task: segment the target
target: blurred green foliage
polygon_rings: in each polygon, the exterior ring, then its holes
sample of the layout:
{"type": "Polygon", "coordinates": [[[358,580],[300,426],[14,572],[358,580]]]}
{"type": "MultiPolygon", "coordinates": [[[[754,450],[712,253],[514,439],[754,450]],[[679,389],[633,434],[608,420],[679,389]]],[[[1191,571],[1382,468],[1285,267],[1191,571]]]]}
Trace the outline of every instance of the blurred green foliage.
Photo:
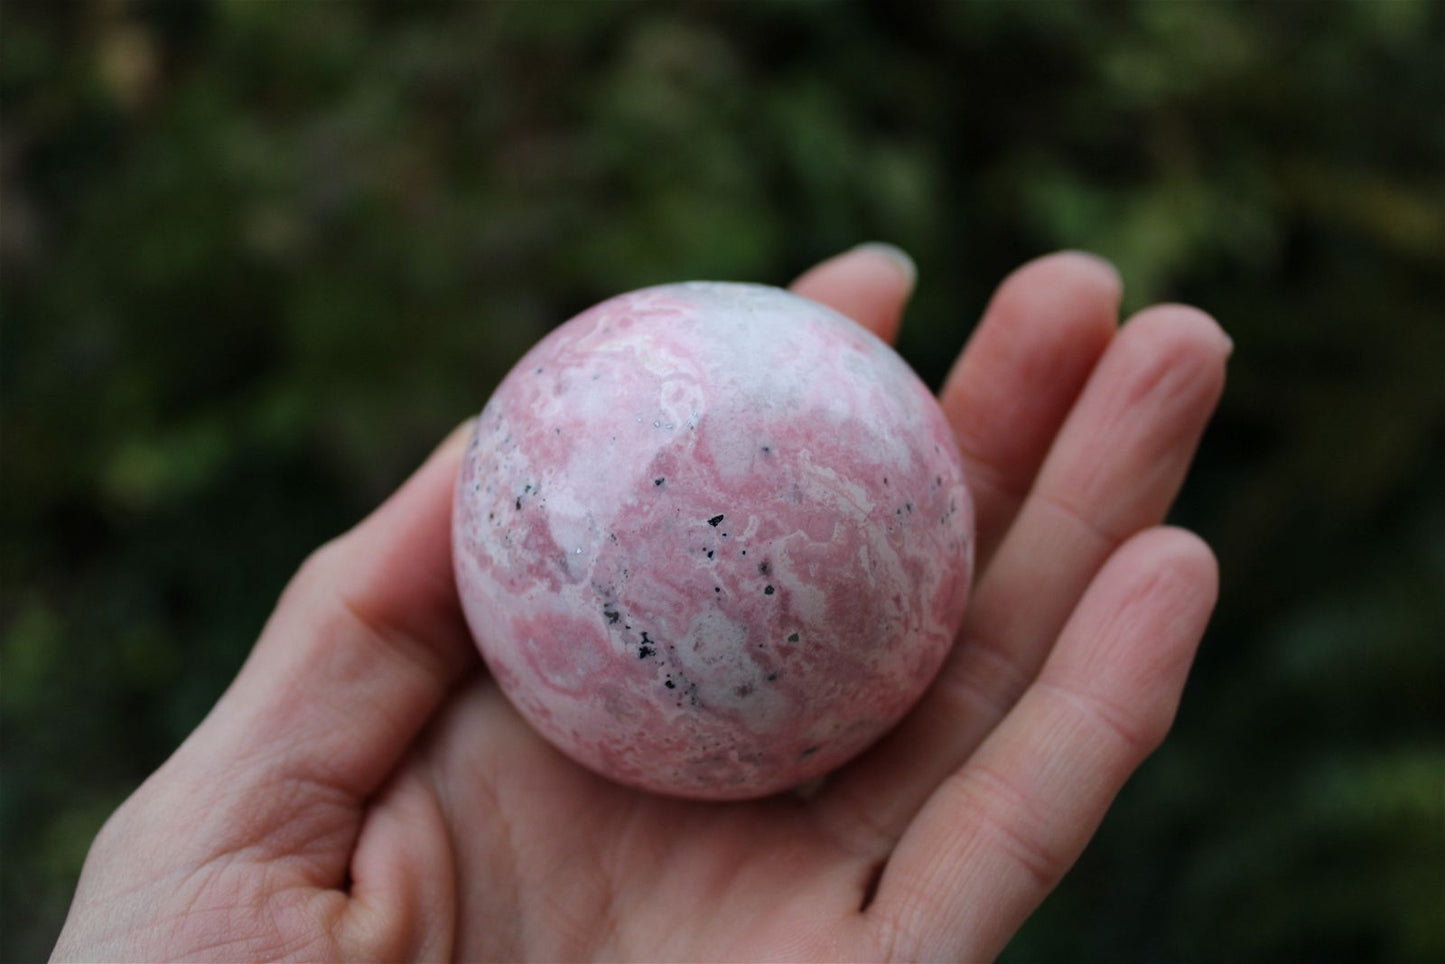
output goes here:
{"type": "Polygon", "coordinates": [[[1365,1],[1250,5],[1194,2],[861,4],[347,3],[4,4],[0,12],[3,544],[0,952],[13,960],[44,957],[57,932],[90,838],[107,814],[193,727],[235,672],[287,576],[308,550],[372,507],[549,327],[607,295],[649,283],[700,277],[784,281],[816,259],[869,237],[896,241],[917,256],[922,281],[900,348],[926,378],[939,381],[995,282],[1023,259],[1063,246],[1098,250],[1121,266],[1131,310],[1161,298],[1194,301],[1218,316],[1236,341],[1229,391],[1174,518],[1205,533],[1223,558],[1224,595],[1171,742],[1128,787],[1084,860],[1013,945],[1011,960],[1445,959],[1445,646],[1445,394],[1445,57],[1442,4],[1365,1]]]}

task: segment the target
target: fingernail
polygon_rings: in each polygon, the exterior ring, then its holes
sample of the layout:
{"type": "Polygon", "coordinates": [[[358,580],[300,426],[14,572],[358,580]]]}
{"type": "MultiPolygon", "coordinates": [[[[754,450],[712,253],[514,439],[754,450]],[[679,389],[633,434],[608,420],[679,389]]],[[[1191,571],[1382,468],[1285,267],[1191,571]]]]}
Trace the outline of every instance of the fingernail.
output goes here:
{"type": "Polygon", "coordinates": [[[908,286],[911,290],[916,280],[917,270],[914,260],[902,249],[890,243],[873,241],[855,246],[854,251],[875,253],[885,258],[895,265],[905,277],[908,286]]]}

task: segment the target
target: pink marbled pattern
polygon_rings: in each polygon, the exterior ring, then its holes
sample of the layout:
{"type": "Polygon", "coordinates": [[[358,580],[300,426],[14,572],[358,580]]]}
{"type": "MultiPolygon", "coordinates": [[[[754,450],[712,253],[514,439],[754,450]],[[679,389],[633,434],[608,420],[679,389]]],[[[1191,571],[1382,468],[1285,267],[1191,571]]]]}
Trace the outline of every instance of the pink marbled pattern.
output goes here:
{"type": "Polygon", "coordinates": [[[831,770],[873,742],[913,705],[937,672],[961,621],[972,570],[973,512],[955,442],[937,402],[902,360],[872,334],[825,307],[777,289],[750,284],[688,283],[636,291],[597,305],[546,336],[508,375],[482,412],[460,475],[454,514],[454,551],[459,589],[469,623],[492,673],[522,715],[565,754],[609,778],[652,791],[712,799],[757,797],[784,789],[831,770]]]}

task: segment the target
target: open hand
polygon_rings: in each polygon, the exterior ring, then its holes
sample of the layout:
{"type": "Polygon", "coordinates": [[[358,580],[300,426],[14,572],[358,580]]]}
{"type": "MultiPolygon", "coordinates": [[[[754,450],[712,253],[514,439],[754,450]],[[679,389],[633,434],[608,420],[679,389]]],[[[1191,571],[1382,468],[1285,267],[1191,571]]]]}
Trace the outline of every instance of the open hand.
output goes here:
{"type": "MultiPolygon", "coordinates": [[[[979,574],[963,631],[939,678],[916,710],[881,743],[811,792],[737,804],[684,802],[640,793],[605,781],[564,758],[525,726],[485,673],[461,616],[450,565],[449,509],[464,438],[456,432],[396,494],[356,528],[316,551],[290,584],[241,673],[203,723],[106,824],[92,847],[55,958],[91,960],[394,959],[985,959],[995,956],[1080,854],[1121,785],[1166,735],[1217,591],[1214,556],[1196,535],[1160,526],[1221,390],[1230,342],[1212,320],[1192,307],[1156,306],[1117,326],[1121,282],[1108,266],[1083,254],[1058,254],[1027,264],[1002,283],[941,395],[963,453],[977,507],[979,574]]],[[[911,271],[876,248],[856,249],[814,268],[793,287],[892,339],[912,283],[911,271]]]]}

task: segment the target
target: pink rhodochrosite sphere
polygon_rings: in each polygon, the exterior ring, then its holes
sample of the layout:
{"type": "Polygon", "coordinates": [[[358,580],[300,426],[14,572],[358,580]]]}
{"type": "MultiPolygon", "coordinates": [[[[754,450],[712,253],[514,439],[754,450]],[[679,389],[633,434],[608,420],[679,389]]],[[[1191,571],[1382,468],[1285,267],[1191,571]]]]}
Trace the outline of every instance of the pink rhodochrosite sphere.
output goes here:
{"type": "Polygon", "coordinates": [[[775,288],[732,283],[683,283],[627,293],[590,309],[547,335],[510,371],[481,414],[460,474],[454,513],[454,556],[459,592],[469,624],[495,679],[521,714],[562,752],[607,778],[651,791],[694,798],[737,799],[776,793],[833,769],[877,739],[911,708],[935,676],[960,625],[971,580],[973,508],[951,430],[935,399],[905,363],[873,334],[824,306],[775,288]]]}

